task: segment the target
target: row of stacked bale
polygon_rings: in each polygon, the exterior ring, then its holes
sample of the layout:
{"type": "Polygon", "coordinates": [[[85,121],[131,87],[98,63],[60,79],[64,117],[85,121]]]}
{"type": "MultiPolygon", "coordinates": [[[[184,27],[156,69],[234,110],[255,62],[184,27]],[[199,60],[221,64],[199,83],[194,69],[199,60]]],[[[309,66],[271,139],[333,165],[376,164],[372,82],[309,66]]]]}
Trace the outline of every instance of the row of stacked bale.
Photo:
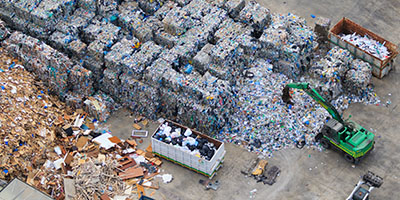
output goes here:
{"type": "MultiPolygon", "coordinates": [[[[199,128],[208,132],[218,131],[224,124],[229,123],[229,116],[235,113],[237,101],[235,95],[239,77],[243,77],[245,71],[255,65],[263,65],[274,66],[268,70],[284,74],[292,79],[297,79],[311,68],[314,52],[318,46],[317,37],[311,28],[307,26],[304,19],[292,14],[284,15],[274,14],[254,1],[234,0],[176,0],[172,1],[160,0],[127,0],[123,1],[115,0],[20,0],[1,2],[0,16],[11,29],[22,31],[12,35],[3,45],[20,57],[24,57],[29,66],[37,66],[33,62],[40,63],[41,67],[31,67],[33,71],[56,92],[65,97],[75,107],[82,107],[88,97],[98,92],[109,95],[112,99],[137,112],[153,119],[160,116],[172,118],[189,126],[199,128]],[[36,58],[47,52],[46,47],[52,49],[48,55],[50,62],[36,58]],[[44,49],[42,53],[38,50],[30,52],[34,48],[44,49]]],[[[351,91],[357,90],[355,80],[341,83],[351,91]]],[[[351,80],[360,70],[356,66],[343,77],[351,80]]],[[[362,87],[363,81],[357,85],[362,87]]]]}

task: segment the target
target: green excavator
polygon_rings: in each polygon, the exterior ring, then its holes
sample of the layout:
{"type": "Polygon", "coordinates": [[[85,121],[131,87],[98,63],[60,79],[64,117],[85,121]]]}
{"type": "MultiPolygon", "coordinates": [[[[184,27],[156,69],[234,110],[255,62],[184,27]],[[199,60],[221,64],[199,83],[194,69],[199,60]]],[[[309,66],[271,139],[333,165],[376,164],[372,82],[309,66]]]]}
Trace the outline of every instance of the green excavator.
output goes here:
{"type": "Polygon", "coordinates": [[[315,139],[320,142],[321,146],[327,149],[334,147],[342,151],[346,160],[353,163],[358,163],[362,157],[364,157],[367,153],[371,152],[374,147],[374,134],[368,131],[358,124],[349,119],[343,120],[337,110],[316,91],[315,89],[311,88],[309,83],[288,83],[283,90],[282,99],[285,103],[293,105],[290,94],[290,88],[299,89],[304,91],[328,111],[328,113],[332,116],[323,127],[320,133],[316,135],[315,139]]]}

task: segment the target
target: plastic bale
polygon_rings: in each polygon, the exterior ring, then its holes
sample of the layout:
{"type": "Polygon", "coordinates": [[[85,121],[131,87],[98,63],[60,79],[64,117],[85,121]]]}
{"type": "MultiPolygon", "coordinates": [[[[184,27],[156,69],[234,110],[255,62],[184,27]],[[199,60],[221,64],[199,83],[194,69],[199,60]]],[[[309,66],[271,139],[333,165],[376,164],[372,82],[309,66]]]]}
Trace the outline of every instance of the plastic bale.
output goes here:
{"type": "Polygon", "coordinates": [[[182,7],[190,3],[192,0],[174,0],[174,3],[175,1],[178,5],[182,7]]]}
{"type": "Polygon", "coordinates": [[[365,95],[368,91],[368,88],[371,83],[372,73],[371,71],[372,69],[369,63],[363,61],[359,59],[354,59],[351,63],[349,67],[350,68],[346,73],[343,82],[343,87],[346,92],[359,96],[365,95]]]}
{"type": "Polygon", "coordinates": [[[190,17],[190,13],[179,8],[177,8],[170,10],[170,11],[165,17],[162,22],[163,22],[165,31],[173,35],[180,35],[184,34],[187,30],[188,29],[194,25],[194,20],[190,17]]]}
{"type": "Polygon", "coordinates": [[[79,0],[78,3],[78,7],[92,12],[96,12],[97,10],[97,1],[95,0],[79,0]]]}
{"type": "Polygon", "coordinates": [[[0,42],[4,40],[11,34],[10,30],[2,20],[0,20],[0,42]]]}
{"type": "Polygon", "coordinates": [[[111,47],[110,51],[106,54],[105,59],[105,67],[115,69],[120,71],[122,69],[122,65],[121,61],[125,58],[130,56],[139,49],[135,47],[138,47],[140,43],[139,40],[133,37],[126,37],[111,47]]]}
{"type": "Polygon", "coordinates": [[[100,82],[101,87],[100,88],[102,91],[108,94],[116,100],[119,101],[121,100],[121,83],[119,79],[120,73],[120,72],[114,69],[112,69],[106,68],[103,73],[103,77],[100,82]]]}
{"type": "Polygon", "coordinates": [[[90,96],[92,95],[94,91],[93,84],[93,75],[91,71],[79,65],[75,65],[70,71],[68,75],[68,83],[73,92],[85,96],[90,96]]]}
{"type": "Polygon", "coordinates": [[[95,13],[91,11],[85,10],[82,8],[77,8],[74,13],[65,20],[60,20],[56,26],[56,30],[62,32],[66,34],[78,35],[80,31],[87,27],[88,26],[90,21],[94,18],[95,14],[95,13]]]}
{"type": "Polygon", "coordinates": [[[159,100],[159,95],[157,89],[151,86],[137,80],[126,74],[125,74],[120,77],[121,81],[121,94],[122,102],[131,109],[135,112],[141,115],[144,115],[149,118],[154,120],[157,116],[157,112],[159,100]]]}
{"type": "Polygon", "coordinates": [[[178,37],[176,36],[174,36],[166,32],[162,29],[160,29],[154,32],[154,40],[157,44],[169,49],[173,48],[176,44],[178,41],[178,37]]]}
{"type": "Polygon", "coordinates": [[[163,48],[150,41],[143,44],[138,52],[127,58],[123,60],[123,72],[139,80],[141,80],[143,76],[143,74],[147,67],[150,66],[153,61],[156,60],[157,56],[161,53],[162,49],[163,48]]]}
{"type": "Polygon", "coordinates": [[[107,106],[114,102],[112,98],[108,96],[103,93],[99,94],[97,94],[93,96],[88,98],[84,101],[84,105],[83,107],[85,112],[89,114],[89,116],[93,117],[99,121],[100,122],[106,122],[106,120],[110,117],[112,109],[111,108],[107,106]]]}
{"type": "Polygon", "coordinates": [[[162,78],[163,74],[167,72],[171,67],[171,64],[160,56],[160,57],[151,64],[151,66],[147,67],[144,73],[143,80],[144,78],[145,83],[146,83],[153,86],[154,87],[158,88],[162,87],[163,81],[162,83],[162,78]]]}
{"type": "Polygon", "coordinates": [[[148,15],[154,15],[155,12],[161,8],[162,4],[163,3],[157,0],[138,0],[138,4],[141,9],[148,15]]]}
{"type": "Polygon", "coordinates": [[[110,13],[117,10],[118,6],[118,0],[99,0],[97,3],[97,10],[98,14],[103,16],[104,17],[108,16],[109,14],[110,13]]]}
{"type": "Polygon", "coordinates": [[[227,17],[220,25],[220,27],[216,32],[214,36],[215,43],[216,42],[217,42],[224,39],[229,39],[233,40],[234,39],[244,31],[243,25],[240,23],[234,22],[232,19],[228,18],[227,17]]]}
{"type": "Polygon", "coordinates": [[[14,1],[12,2],[12,6],[13,12],[15,12],[18,17],[29,21],[32,20],[30,13],[33,10],[37,7],[38,7],[41,1],[42,0],[33,0],[31,1],[23,0],[21,1],[14,1]]]}
{"type": "Polygon", "coordinates": [[[74,1],[72,0],[42,0],[39,5],[34,8],[30,13],[32,19],[34,23],[44,28],[51,29],[49,30],[54,29],[55,25],[57,24],[61,17],[64,17],[69,15],[74,5],[74,1]]]}
{"type": "Polygon", "coordinates": [[[260,32],[262,32],[265,26],[268,26],[271,20],[271,15],[269,9],[263,7],[256,2],[252,0],[250,1],[249,1],[247,5],[240,11],[239,18],[241,22],[246,24],[252,27],[255,31],[260,32]]]}
{"type": "Polygon", "coordinates": [[[133,31],[132,28],[132,23],[141,23],[143,19],[145,14],[144,13],[141,9],[133,6],[128,6],[128,8],[131,7],[131,9],[127,9],[124,7],[120,6],[119,12],[120,10],[118,21],[122,28],[127,31],[133,31]]]}
{"type": "Polygon", "coordinates": [[[72,109],[73,110],[79,109],[83,109],[83,102],[84,96],[80,94],[74,93],[70,91],[64,97],[66,105],[72,109]]]}
{"type": "Polygon", "coordinates": [[[207,2],[203,0],[192,0],[190,3],[183,7],[183,10],[188,11],[186,12],[190,13],[191,18],[199,20],[205,16],[206,14],[210,13],[212,9],[212,5],[207,2]]]}
{"type": "Polygon", "coordinates": [[[61,51],[65,50],[66,48],[69,44],[74,38],[70,35],[65,34],[61,32],[56,31],[50,36],[49,41],[50,41],[52,46],[57,49],[61,51]]]}
{"type": "Polygon", "coordinates": [[[238,17],[240,12],[245,6],[245,0],[229,0],[225,3],[224,7],[227,11],[230,17],[235,18],[237,18],[238,17]]]}
{"type": "Polygon", "coordinates": [[[154,14],[154,16],[158,18],[159,20],[163,20],[170,10],[175,9],[178,5],[178,4],[172,1],[168,1],[164,3],[154,14]]]}
{"type": "Polygon", "coordinates": [[[206,44],[196,55],[193,59],[193,64],[197,71],[198,71],[203,74],[204,74],[206,70],[208,65],[211,64],[211,60],[212,61],[210,53],[211,53],[211,49],[215,46],[211,44],[206,44]]]}
{"type": "Polygon", "coordinates": [[[66,50],[66,51],[74,57],[75,57],[80,60],[82,60],[84,57],[86,53],[87,45],[80,40],[78,39],[74,39],[67,45],[66,50]]]}

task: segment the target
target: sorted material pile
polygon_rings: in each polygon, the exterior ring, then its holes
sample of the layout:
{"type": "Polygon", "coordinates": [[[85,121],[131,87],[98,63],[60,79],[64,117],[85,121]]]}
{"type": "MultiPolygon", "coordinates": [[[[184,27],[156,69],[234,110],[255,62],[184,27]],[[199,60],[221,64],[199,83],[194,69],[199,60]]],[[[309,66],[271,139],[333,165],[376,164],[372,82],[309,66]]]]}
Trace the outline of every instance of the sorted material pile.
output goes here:
{"type": "Polygon", "coordinates": [[[16,177],[22,180],[57,199],[62,199],[66,196],[77,195],[77,199],[90,199],[106,195],[111,197],[117,194],[132,197],[137,196],[131,192],[126,192],[130,185],[138,183],[140,188],[140,179],[148,183],[144,187],[158,189],[152,183],[151,178],[159,173],[160,160],[151,153],[151,148],[144,151],[137,149],[135,140],[121,140],[100,127],[94,118],[90,118],[82,109],[72,110],[54,96],[50,96],[42,83],[35,81],[35,77],[23,67],[20,62],[7,56],[0,49],[0,107],[2,111],[0,115],[0,135],[2,139],[0,158],[0,179],[11,180],[16,177]],[[64,185],[65,178],[71,179],[75,182],[76,194],[66,193],[64,185]]]}
{"type": "Polygon", "coordinates": [[[97,194],[101,194],[106,192],[109,195],[122,194],[125,190],[125,185],[119,177],[115,172],[118,166],[118,162],[115,160],[109,160],[101,161],[91,159],[83,164],[77,166],[72,173],[74,174],[74,178],[76,190],[76,199],[91,199],[97,194]]]}
{"type": "MultiPolygon", "coordinates": [[[[188,0],[166,1],[122,1],[110,0],[97,2],[92,0],[71,1],[28,0],[24,1],[1,1],[0,16],[6,23],[0,30],[11,30],[11,36],[5,33],[2,44],[8,52],[21,59],[28,70],[33,72],[53,92],[57,94],[72,107],[86,112],[99,121],[105,121],[117,102],[150,119],[168,118],[198,130],[232,142],[244,144],[250,149],[268,155],[274,150],[289,146],[304,137],[308,145],[312,143],[313,135],[318,132],[328,114],[302,93],[295,91],[296,105],[288,109],[280,99],[282,87],[291,80],[310,82],[341,110],[345,110],[350,102],[380,103],[369,88],[365,89],[368,79],[366,70],[349,70],[352,59],[346,52],[336,48],[330,51],[330,55],[317,62],[318,38],[312,28],[308,26],[304,18],[291,14],[274,14],[254,1],[235,0],[225,1],[188,0]],[[307,78],[311,67],[314,79],[307,78]],[[351,96],[341,95],[343,91],[351,92],[351,96]],[[48,12],[49,16],[40,12],[48,12]]],[[[327,30],[328,23],[320,23],[322,30],[327,30]]]]}
{"type": "Polygon", "coordinates": [[[215,153],[216,149],[213,143],[209,142],[206,138],[202,138],[192,133],[190,129],[183,130],[179,127],[175,127],[173,124],[169,124],[166,122],[161,125],[159,131],[155,134],[154,138],[165,143],[170,144],[182,150],[198,157],[204,158],[207,160],[211,160],[215,153]]]}
{"type": "Polygon", "coordinates": [[[384,43],[383,44],[375,40],[368,37],[368,35],[361,36],[356,33],[352,33],[354,34],[350,34],[344,35],[346,34],[339,35],[342,39],[347,41],[361,49],[365,51],[382,60],[385,60],[390,57],[390,53],[384,43]]]}

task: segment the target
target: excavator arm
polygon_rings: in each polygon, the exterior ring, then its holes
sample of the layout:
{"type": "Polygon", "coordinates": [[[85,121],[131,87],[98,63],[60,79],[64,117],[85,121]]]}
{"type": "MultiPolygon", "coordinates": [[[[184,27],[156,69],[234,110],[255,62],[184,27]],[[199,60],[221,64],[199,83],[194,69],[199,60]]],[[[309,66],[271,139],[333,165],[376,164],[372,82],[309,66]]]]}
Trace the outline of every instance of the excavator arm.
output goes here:
{"type": "Polygon", "coordinates": [[[304,91],[317,102],[326,109],[331,116],[336,120],[341,123],[344,124],[344,122],[339,113],[335,108],[334,106],[333,106],[327,101],[314,89],[310,87],[309,83],[288,83],[283,90],[283,93],[282,98],[285,103],[291,103],[290,98],[289,90],[290,88],[301,89],[304,91]]]}

